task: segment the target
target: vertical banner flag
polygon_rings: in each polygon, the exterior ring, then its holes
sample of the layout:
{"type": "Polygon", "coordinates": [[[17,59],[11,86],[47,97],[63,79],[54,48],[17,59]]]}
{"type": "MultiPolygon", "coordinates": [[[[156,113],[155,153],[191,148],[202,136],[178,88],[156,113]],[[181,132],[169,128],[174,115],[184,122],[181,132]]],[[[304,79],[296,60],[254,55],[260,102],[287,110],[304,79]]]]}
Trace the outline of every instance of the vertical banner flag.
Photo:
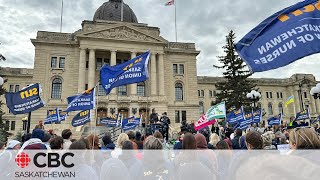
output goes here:
{"type": "Polygon", "coordinates": [[[244,118],[243,107],[239,108],[241,109],[235,110],[233,111],[228,114],[227,115],[227,120],[229,124],[235,124],[243,120],[244,118]]]}
{"type": "Polygon", "coordinates": [[[6,103],[7,106],[14,115],[28,113],[36,110],[44,106],[44,103],[41,98],[40,95],[41,88],[39,82],[35,84],[31,85],[24,89],[18,92],[12,93],[5,93],[6,103]]]}
{"type": "Polygon", "coordinates": [[[67,110],[66,108],[65,112],[78,111],[80,111],[94,109],[95,107],[95,88],[94,88],[87,90],[82,94],[68,97],[67,99],[68,103],[67,110]]]}
{"type": "Polygon", "coordinates": [[[246,35],[235,45],[236,50],[244,61],[245,60],[247,64],[252,72],[261,72],[285,66],[301,58],[320,52],[320,12],[319,10],[320,4],[319,0],[305,0],[282,10],[274,14],[265,20],[246,35]]]}
{"type": "Polygon", "coordinates": [[[125,132],[126,131],[134,129],[139,126],[141,119],[141,117],[135,118],[134,116],[126,119],[123,119],[122,124],[122,128],[125,132]]]}
{"type": "Polygon", "coordinates": [[[148,64],[150,53],[149,51],[143,54],[132,59],[122,64],[121,64],[114,66],[109,66],[105,65],[101,68],[100,75],[100,79],[102,86],[105,90],[107,94],[109,94],[113,88],[118,87],[124,85],[142,82],[147,80],[149,78],[148,69],[148,64]]]}
{"type": "Polygon", "coordinates": [[[310,119],[310,116],[309,109],[307,109],[303,111],[296,114],[295,122],[296,121],[310,119]]]}
{"type": "Polygon", "coordinates": [[[208,110],[206,114],[206,118],[210,121],[217,119],[221,119],[226,117],[226,111],[225,102],[223,102],[218,104],[214,106],[213,106],[208,110]]]}
{"type": "Polygon", "coordinates": [[[165,6],[169,6],[174,5],[175,1],[176,0],[169,0],[165,5],[165,6]]]}
{"type": "Polygon", "coordinates": [[[287,100],[285,104],[285,107],[288,107],[288,105],[294,102],[294,96],[290,96],[287,100]]]}
{"type": "Polygon", "coordinates": [[[268,119],[268,125],[272,126],[273,125],[280,125],[282,120],[282,114],[278,114],[280,115],[277,115],[268,119]]]}
{"type": "Polygon", "coordinates": [[[77,127],[83,125],[84,125],[89,122],[90,122],[90,110],[87,110],[79,112],[74,118],[73,118],[71,123],[73,127],[77,127]]]}
{"type": "Polygon", "coordinates": [[[253,120],[253,116],[251,111],[250,113],[246,113],[243,120],[241,122],[240,120],[239,128],[243,130],[246,130],[251,124],[253,120]]]}
{"type": "Polygon", "coordinates": [[[262,119],[262,109],[260,109],[253,112],[253,123],[260,123],[262,119]]]}
{"type": "Polygon", "coordinates": [[[105,125],[107,127],[115,127],[119,126],[118,119],[119,118],[121,118],[121,115],[115,114],[116,115],[109,116],[105,118],[100,119],[100,124],[105,125]]]}
{"type": "Polygon", "coordinates": [[[216,123],[216,122],[215,118],[214,120],[210,120],[210,122],[206,115],[202,115],[198,121],[196,123],[195,121],[194,127],[196,131],[200,130],[208,126],[216,123]]]}
{"type": "Polygon", "coordinates": [[[59,108],[57,108],[53,110],[48,110],[47,112],[47,116],[44,122],[44,124],[52,124],[56,122],[60,122],[60,117],[59,108]]]}

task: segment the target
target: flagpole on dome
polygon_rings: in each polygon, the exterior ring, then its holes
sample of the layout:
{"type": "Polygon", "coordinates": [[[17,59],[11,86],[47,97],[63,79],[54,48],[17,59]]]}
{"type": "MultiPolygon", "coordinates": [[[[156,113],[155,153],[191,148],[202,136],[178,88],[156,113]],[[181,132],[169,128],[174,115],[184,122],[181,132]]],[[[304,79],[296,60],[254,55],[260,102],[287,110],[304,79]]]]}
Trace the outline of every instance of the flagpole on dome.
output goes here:
{"type": "Polygon", "coordinates": [[[60,24],[60,34],[62,32],[62,28],[63,18],[63,11],[64,5],[63,0],[62,1],[61,7],[61,11],[60,24]]]}
{"type": "Polygon", "coordinates": [[[175,32],[176,42],[178,42],[178,41],[177,38],[178,40],[177,29],[177,15],[176,17],[177,6],[175,0],[173,0],[175,8],[175,32]]]}
{"type": "Polygon", "coordinates": [[[121,0],[121,22],[123,22],[123,11],[124,5],[123,0],[121,0]]]}

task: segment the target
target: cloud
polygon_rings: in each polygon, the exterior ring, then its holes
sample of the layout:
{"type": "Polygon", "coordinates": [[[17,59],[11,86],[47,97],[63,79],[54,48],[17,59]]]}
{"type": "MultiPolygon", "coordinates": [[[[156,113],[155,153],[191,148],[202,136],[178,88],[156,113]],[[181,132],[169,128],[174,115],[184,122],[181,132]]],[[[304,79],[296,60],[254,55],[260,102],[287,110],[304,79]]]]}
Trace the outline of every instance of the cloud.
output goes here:
{"type": "MultiPolygon", "coordinates": [[[[197,63],[198,75],[215,76],[222,76],[222,70],[215,69],[211,66],[219,64],[217,56],[223,55],[223,51],[222,47],[225,43],[225,37],[231,29],[236,31],[237,41],[258,24],[273,13],[278,11],[299,1],[299,0],[284,1],[274,0],[261,0],[257,1],[249,0],[177,0],[177,13],[178,41],[196,43],[196,48],[202,52],[197,58],[197,63]]],[[[0,10],[2,12],[2,26],[0,29],[0,53],[4,54],[7,59],[7,62],[1,62],[0,66],[21,67],[33,68],[34,48],[29,38],[35,38],[38,30],[59,32],[60,28],[61,1],[57,0],[0,0],[0,10]]],[[[159,27],[161,31],[161,36],[170,41],[175,41],[174,14],[174,6],[164,6],[167,0],[124,0],[134,11],[140,23],[146,23],[151,26],[159,27]]],[[[106,0],[64,0],[63,32],[74,32],[81,28],[81,22],[84,20],[92,20],[94,14],[97,8],[103,4],[106,0]]],[[[320,55],[313,55],[279,69],[261,73],[256,73],[254,77],[274,78],[272,77],[286,78],[295,73],[311,73],[316,75],[318,80],[320,77],[320,72],[318,71],[320,55]]]]}

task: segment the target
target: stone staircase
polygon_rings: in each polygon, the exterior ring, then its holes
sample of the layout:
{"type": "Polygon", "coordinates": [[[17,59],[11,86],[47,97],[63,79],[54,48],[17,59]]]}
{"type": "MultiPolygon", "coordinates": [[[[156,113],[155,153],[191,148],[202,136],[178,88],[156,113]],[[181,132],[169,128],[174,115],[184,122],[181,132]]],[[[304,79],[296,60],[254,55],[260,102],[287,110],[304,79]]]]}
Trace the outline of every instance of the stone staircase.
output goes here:
{"type": "Polygon", "coordinates": [[[89,126],[84,126],[81,135],[81,137],[86,137],[91,134],[95,134],[98,135],[99,139],[103,139],[102,138],[106,132],[110,132],[112,136],[111,138],[113,142],[116,142],[118,137],[122,132],[122,129],[119,127],[114,128],[110,128],[102,126],[98,126],[94,128],[92,128],[89,126]]]}

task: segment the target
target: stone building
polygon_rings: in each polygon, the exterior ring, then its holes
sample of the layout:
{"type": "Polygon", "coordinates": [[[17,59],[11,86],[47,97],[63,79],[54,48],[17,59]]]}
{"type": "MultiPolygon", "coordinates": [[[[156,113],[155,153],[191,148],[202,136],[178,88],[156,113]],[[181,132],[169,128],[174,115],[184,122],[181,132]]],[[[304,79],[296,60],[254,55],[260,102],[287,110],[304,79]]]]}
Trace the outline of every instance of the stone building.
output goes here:
{"type": "MultiPolygon", "coordinates": [[[[197,120],[202,113],[210,108],[216,92],[214,84],[222,79],[218,77],[197,77],[197,69],[196,64],[197,56],[200,52],[196,49],[194,43],[170,42],[160,36],[160,29],[139,22],[133,11],[128,5],[124,4],[122,17],[121,14],[120,1],[110,0],[97,9],[92,21],[86,20],[82,22],[82,28],[74,33],[62,33],[42,31],[38,31],[37,37],[31,40],[35,48],[34,69],[1,68],[0,75],[9,81],[3,85],[10,92],[18,91],[29,84],[40,82],[42,89],[42,98],[46,102],[46,106],[32,113],[31,129],[41,120],[45,119],[47,110],[58,107],[62,110],[67,107],[66,98],[81,92],[98,84],[99,80],[99,70],[104,64],[113,66],[124,62],[148,50],[152,51],[149,64],[150,79],[143,83],[129,85],[116,88],[107,96],[99,84],[98,86],[98,103],[97,110],[93,114],[97,121],[93,120],[92,125],[100,126],[99,119],[114,114],[121,113],[126,117],[143,114],[146,118],[154,107],[159,114],[167,111],[173,126],[179,128],[181,120],[197,120]]],[[[300,110],[299,104],[303,101],[304,107],[309,106],[313,115],[319,114],[319,100],[314,100],[309,94],[310,88],[317,83],[313,75],[302,75],[298,74],[288,79],[253,79],[257,84],[262,95],[261,106],[269,115],[278,113],[282,109],[286,118],[293,115],[292,107],[284,108],[284,104],[288,96],[294,95],[296,99],[295,103],[296,111],[300,110]],[[302,100],[299,100],[300,84],[305,76],[305,79],[301,86],[302,100]]],[[[6,113],[5,117],[12,132],[26,130],[26,115],[12,115],[7,108],[3,107],[6,113]]],[[[67,120],[60,124],[46,125],[46,129],[55,129],[59,131],[65,128],[72,128],[70,122],[75,113],[71,113],[67,120]]],[[[80,128],[72,130],[81,132],[80,128]]]]}

